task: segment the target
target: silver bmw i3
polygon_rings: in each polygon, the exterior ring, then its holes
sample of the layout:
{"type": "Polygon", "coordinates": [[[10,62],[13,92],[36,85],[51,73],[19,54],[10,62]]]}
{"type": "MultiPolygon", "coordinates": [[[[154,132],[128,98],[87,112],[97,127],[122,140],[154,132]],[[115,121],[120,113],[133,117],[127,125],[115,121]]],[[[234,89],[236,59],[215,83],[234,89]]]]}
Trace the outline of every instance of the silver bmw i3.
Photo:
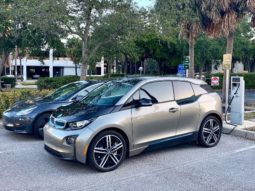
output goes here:
{"type": "Polygon", "coordinates": [[[116,169],[122,162],[127,157],[136,155],[146,150],[166,146],[184,141],[195,141],[205,147],[212,147],[217,145],[221,138],[222,122],[221,118],[222,112],[222,106],[220,97],[203,81],[194,79],[190,79],[169,77],[165,78],[155,77],[142,78],[126,79],[108,82],[94,90],[82,101],[57,109],[52,115],[49,122],[44,128],[44,137],[45,149],[50,153],[63,159],[72,160],[76,160],[82,163],[87,163],[97,170],[105,172],[116,169]]]}

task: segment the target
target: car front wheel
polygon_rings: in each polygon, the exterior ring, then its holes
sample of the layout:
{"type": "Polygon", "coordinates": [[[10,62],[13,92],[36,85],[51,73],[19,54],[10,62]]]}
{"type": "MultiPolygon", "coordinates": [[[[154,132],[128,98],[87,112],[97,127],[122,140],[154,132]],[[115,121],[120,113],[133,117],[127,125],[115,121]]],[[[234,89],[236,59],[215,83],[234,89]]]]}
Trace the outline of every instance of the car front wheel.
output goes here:
{"type": "Polygon", "coordinates": [[[121,134],[115,131],[105,131],[96,136],[96,137],[92,142],[90,148],[89,147],[88,157],[89,165],[99,171],[106,172],[116,169],[122,162],[125,159],[127,146],[126,147],[126,142],[121,134]]]}
{"type": "Polygon", "coordinates": [[[217,145],[220,140],[221,136],[222,129],[222,125],[220,121],[220,120],[213,116],[208,116],[202,123],[200,129],[198,139],[199,144],[206,147],[213,147],[217,145]]]}

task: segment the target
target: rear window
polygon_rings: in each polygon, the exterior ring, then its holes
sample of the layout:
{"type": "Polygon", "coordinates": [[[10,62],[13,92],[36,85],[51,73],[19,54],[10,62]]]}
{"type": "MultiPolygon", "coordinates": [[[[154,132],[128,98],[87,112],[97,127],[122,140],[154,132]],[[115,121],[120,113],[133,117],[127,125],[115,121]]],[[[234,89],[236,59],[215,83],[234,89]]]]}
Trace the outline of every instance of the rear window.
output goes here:
{"type": "Polygon", "coordinates": [[[209,85],[205,84],[200,85],[194,84],[192,84],[193,89],[195,94],[195,96],[197,96],[205,94],[214,92],[214,91],[209,85]]]}

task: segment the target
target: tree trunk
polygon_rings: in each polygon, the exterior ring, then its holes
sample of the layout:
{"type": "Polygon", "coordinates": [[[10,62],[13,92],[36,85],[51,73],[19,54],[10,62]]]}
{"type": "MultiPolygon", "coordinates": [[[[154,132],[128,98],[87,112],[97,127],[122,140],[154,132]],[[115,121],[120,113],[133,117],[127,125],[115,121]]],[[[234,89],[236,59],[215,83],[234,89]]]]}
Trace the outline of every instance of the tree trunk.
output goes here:
{"type": "Polygon", "coordinates": [[[82,60],[81,71],[81,75],[80,79],[82,80],[86,80],[87,76],[87,72],[88,60],[88,44],[86,36],[83,40],[82,53],[82,60]]]}
{"type": "Polygon", "coordinates": [[[123,56],[125,57],[124,66],[124,74],[126,77],[127,73],[128,61],[128,58],[126,54],[123,56]]]}
{"type": "Polygon", "coordinates": [[[75,76],[78,76],[77,65],[79,64],[75,64],[75,76]]]}
{"type": "MultiPolygon", "coordinates": [[[[227,38],[227,43],[226,54],[233,54],[234,37],[234,32],[233,32],[229,33],[229,34],[227,38]]],[[[222,97],[223,103],[226,102],[226,98],[225,100],[226,94],[226,70],[224,70],[223,82],[222,97]]]]}
{"type": "Polygon", "coordinates": [[[0,76],[1,76],[3,69],[3,68],[5,61],[5,54],[3,50],[2,55],[0,59],[0,76]]]}
{"type": "Polygon", "coordinates": [[[108,78],[112,77],[111,76],[112,66],[112,60],[109,60],[107,67],[108,65],[108,78]]]}
{"type": "Polygon", "coordinates": [[[191,31],[191,34],[189,36],[189,54],[190,60],[189,73],[188,77],[190,78],[194,78],[194,55],[195,49],[194,51],[195,47],[195,39],[191,31]]]}
{"type": "Polygon", "coordinates": [[[145,58],[143,64],[143,70],[144,76],[146,74],[147,66],[147,58],[145,58]]]}

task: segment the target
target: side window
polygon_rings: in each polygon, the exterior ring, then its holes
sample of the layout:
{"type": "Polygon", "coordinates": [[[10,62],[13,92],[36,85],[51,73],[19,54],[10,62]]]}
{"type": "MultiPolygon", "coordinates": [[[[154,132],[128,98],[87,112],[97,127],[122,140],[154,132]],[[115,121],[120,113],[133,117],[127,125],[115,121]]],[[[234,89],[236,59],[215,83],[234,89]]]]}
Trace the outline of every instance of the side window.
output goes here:
{"type": "Polygon", "coordinates": [[[202,95],[207,93],[211,93],[215,91],[208,85],[206,84],[199,85],[195,84],[192,84],[192,86],[196,96],[202,95]]]}
{"type": "Polygon", "coordinates": [[[153,102],[151,103],[159,103],[163,102],[172,101],[174,100],[174,95],[173,91],[172,82],[170,81],[167,81],[163,82],[155,82],[147,84],[140,88],[126,103],[124,107],[129,107],[133,103],[143,98],[149,99],[153,102]]]}
{"type": "Polygon", "coordinates": [[[160,82],[155,82],[144,85],[140,90],[140,98],[144,98],[151,99],[153,103],[160,103],[174,100],[173,90],[171,81],[164,81],[160,82]]]}
{"type": "Polygon", "coordinates": [[[174,88],[175,98],[178,104],[183,105],[181,104],[186,104],[191,103],[196,100],[195,99],[195,98],[193,90],[190,83],[188,82],[175,81],[173,82],[174,88]]]}

